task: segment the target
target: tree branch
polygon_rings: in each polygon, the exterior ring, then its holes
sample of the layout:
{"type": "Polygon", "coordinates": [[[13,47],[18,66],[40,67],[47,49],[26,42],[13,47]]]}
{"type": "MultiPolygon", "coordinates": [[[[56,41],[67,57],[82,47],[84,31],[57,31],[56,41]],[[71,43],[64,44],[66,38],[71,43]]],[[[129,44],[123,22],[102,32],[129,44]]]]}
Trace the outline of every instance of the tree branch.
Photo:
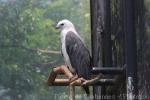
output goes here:
{"type": "Polygon", "coordinates": [[[43,53],[52,54],[60,55],[62,53],[60,51],[56,51],[44,49],[41,49],[37,48],[36,51],[39,52],[43,53]]]}
{"type": "Polygon", "coordinates": [[[10,48],[8,47],[19,48],[24,49],[32,52],[36,52],[46,54],[50,54],[61,55],[61,52],[59,51],[50,50],[46,49],[33,48],[29,48],[21,45],[0,45],[0,48],[10,48]]]}

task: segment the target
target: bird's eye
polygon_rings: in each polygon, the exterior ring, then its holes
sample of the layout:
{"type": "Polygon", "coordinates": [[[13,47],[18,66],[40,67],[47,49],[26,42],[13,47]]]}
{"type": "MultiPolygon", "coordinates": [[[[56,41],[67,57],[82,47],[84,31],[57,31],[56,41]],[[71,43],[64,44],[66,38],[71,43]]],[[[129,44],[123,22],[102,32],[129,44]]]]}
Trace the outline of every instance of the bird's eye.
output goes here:
{"type": "Polygon", "coordinates": [[[63,23],[60,25],[63,26],[65,24],[63,23]]]}

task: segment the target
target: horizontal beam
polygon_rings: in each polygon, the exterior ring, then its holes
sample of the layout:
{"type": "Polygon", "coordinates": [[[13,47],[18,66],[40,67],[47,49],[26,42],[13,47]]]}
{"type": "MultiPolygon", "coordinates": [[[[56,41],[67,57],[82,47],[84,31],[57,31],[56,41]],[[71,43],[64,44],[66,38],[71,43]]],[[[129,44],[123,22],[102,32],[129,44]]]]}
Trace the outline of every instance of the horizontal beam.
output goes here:
{"type": "MultiPolygon", "coordinates": [[[[114,85],[115,81],[115,79],[100,79],[99,81],[89,84],[88,85],[88,86],[99,85],[114,85]]],[[[47,84],[50,86],[69,86],[70,82],[69,83],[69,79],[55,79],[55,81],[51,84],[47,84]]],[[[81,82],[77,82],[73,85],[76,86],[81,86],[82,85],[81,82]]]]}
{"type": "Polygon", "coordinates": [[[102,68],[98,67],[93,67],[92,72],[94,74],[100,74],[98,73],[107,74],[112,74],[110,75],[119,74],[123,74],[124,70],[124,68],[120,68],[110,67],[100,67],[102,68]]]}

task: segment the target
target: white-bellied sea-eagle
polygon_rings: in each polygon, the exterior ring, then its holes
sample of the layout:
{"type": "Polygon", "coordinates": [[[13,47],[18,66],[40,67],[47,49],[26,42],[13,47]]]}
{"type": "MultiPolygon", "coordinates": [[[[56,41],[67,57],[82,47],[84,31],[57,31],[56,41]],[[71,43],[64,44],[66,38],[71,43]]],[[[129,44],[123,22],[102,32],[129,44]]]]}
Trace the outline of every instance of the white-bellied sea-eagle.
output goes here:
{"type": "MultiPolygon", "coordinates": [[[[90,54],[84,43],[82,39],[77,32],[73,24],[68,20],[64,19],[64,20],[59,21],[57,25],[56,24],[56,28],[61,30],[61,38],[62,52],[65,62],[69,69],[74,75],[75,77],[80,78],[82,77],[83,78],[87,80],[90,79],[91,62],[90,58],[91,60],[90,54]]],[[[88,96],[89,94],[89,87],[87,86],[82,86],[85,91],[87,94],[88,96]]]]}

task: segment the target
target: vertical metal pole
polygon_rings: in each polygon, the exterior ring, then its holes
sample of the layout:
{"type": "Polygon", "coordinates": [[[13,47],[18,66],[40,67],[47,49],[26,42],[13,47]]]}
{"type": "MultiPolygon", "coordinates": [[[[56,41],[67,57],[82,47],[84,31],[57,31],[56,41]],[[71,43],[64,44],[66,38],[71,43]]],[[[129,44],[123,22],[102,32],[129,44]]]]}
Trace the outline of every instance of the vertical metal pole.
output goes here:
{"type": "Polygon", "coordinates": [[[138,93],[137,86],[137,62],[136,41],[135,25],[134,10],[135,10],[134,6],[135,0],[124,0],[124,24],[125,40],[125,45],[126,61],[126,76],[127,80],[126,78],[127,84],[127,100],[136,100],[136,98],[134,97],[136,97],[138,93]]]}

